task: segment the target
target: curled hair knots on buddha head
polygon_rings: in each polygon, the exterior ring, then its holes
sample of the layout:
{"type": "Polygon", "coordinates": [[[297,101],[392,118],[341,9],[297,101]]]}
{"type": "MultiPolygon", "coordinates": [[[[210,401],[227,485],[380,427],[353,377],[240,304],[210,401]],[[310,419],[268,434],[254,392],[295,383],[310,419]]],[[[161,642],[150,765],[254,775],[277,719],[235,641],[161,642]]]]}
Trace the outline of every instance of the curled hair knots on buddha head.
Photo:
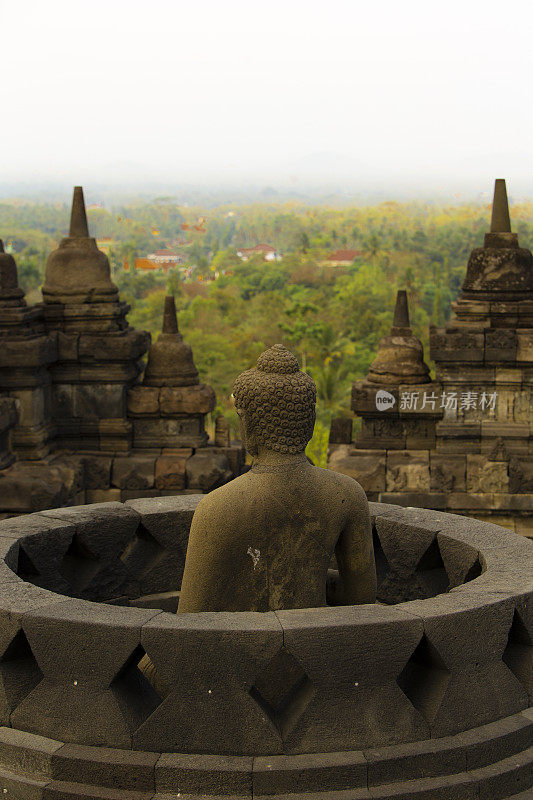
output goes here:
{"type": "Polygon", "coordinates": [[[298,362],[295,356],[281,344],[276,344],[261,354],[258,359],[256,368],[245,371],[238,376],[233,387],[233,395],[236,408],[246,411],[249,423],[259,444],[272,450],[283,453],[295,453],[302,452],[312,436],[315,420],[316,385],[310,376],[300,371],[298,362]]]}

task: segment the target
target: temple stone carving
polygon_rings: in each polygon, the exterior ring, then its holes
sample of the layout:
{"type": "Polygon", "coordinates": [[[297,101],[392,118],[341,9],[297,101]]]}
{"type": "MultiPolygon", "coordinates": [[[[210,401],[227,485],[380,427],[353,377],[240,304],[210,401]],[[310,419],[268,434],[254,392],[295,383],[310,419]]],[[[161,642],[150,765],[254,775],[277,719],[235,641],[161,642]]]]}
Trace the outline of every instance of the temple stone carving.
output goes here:
{"type": "Polygon", "coordinates": [[[380,342],[377,355],[366,378],[353,384],[352,411],[362,419],[361,433],[353,443],[350,428],[336,420],[332,427],[328,462],[331,469],[347,473],[361,482],[370,499],[402,505],[441,509],[498,522],[527,535],[533,535],[533,455],[530,419],[533,407],[533,256],[529,250],[519,246],[517,234],[511,228],[505,181],[498,178],[495,188],[490,232],[486,233],[483,246],[472,250],[460,296],[452,305],[453,317],[444,328],[430,328],[430,354],[435,364],[435,381],[430,381],[420,342],[412,337],[408,324],[405,293],[399,291],[392,334],[380,342]]]}
{"type": "Polygon", "coordinates": [[[0,514],[11,515],[57,506],[195,491],[208,491],[241,473],[245,453],[239,444],[216,447],[208,443],[204,419],[216,406],[212,387],[200,383],[191,350],[179,333],[173,297],[166,299],[162,334],[150,348],[150,334],[131,328],[127,322],[128,305],[121,301],[112,279],[109,262],[89,233],[82,188],[75,186],[69,234],[49,256],[46,267],[42,304],[29,307],[18,284],[16,262],[0,245],[0,400],[0,514]],[[148,362],[143,376],[143,357],[148,350],[148,362]]]}

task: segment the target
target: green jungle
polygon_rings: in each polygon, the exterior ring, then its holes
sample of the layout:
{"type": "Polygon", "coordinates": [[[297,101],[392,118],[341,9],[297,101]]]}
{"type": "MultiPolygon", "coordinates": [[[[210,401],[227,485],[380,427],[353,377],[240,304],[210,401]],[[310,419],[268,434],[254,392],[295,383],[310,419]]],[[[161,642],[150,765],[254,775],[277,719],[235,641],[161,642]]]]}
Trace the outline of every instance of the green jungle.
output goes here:
{"type": "MultiPolygon", "coordinates": [[[[174,198],[161,198],[108,208],[88,206],[89,229],[108,253],[113,277],[122,297],[131,307],[128,319],[132,326],[149,330],[154,339],[160,330],[165,293],[174,294],[182,337],[191,344],[201,380],[214,386],[217,397],[217,413],[225,414],[237,436],[237,418],[231,406],[231,386],[236,374],[254,365],[261,351],[279,341],[298,355],[301,366],[313,376],[318,389],[317,422],[307,453],[315,463],[325,467],[329,426],[332,416],[349,414],[351,381],[365,376],[381,337],[389,333],[397,288],[408,290],[412,330],[423,341],[426,360],[431,367],[428,349],[429,325],[443,326],[451,316],[451,304],[460,291],[470,250],[483,244],[483,235],[490,227],[490,206],[386,202],[371,206],[317,206],[301,202],[232,204],[206,209],[175,204],[174,198]],[[182,263],[165,271],[135,269],[135,261],[165,247],[180,254],[182,263]],[[279,260],[267,261],[258,253],[243,261],[237,251],[265,242],[277,250],[279,260]],[[327,258],[338,250],[356,250],[351,264],[332,266],[327,258]]],[[[0,200],[0,234],[17,261],[20,286],[25,290],[28,303],[39,302],[47,255],[67,233],[70,210],[67,205],[0,200]]],[[[522,246],[530,247],[533,241],[533,203],[511,205],[512,224],[522,246]]]]}

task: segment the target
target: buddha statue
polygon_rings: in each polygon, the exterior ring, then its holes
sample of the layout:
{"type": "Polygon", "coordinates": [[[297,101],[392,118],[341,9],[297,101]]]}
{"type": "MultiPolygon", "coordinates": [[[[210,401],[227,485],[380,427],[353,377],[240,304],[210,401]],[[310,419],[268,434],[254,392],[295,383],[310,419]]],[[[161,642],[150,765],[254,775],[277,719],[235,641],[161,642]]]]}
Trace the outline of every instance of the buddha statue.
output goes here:
{"type": "Polygon", "coordinates": [[[252,611],[263,612],[278,609],[326,606],[326,581],[332,557],[335,552],[339,571],[338,602],[346,604],[374,603],[376,596],[376,574],[368,503],[362,487],[349,476],[313,466],[305,456],[305,448],[312,435],[315,421],[316,386],[310,376],[300,371],[297,358],[283,346],[278,343],[261,354],[255,368],[242,373],[235,381],[233,397],[239,420],[243,442],[253,461],[249,471],[205,496],[196,508],[191,525],[178,609],[178,613],[209,611],[252,611]]]}

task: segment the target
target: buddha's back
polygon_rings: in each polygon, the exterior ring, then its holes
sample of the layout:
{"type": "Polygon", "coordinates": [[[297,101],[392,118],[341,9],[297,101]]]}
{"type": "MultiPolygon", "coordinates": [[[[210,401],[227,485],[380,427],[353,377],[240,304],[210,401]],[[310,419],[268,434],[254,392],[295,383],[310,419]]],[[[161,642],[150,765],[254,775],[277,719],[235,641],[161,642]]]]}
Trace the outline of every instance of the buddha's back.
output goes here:
{"type": "Polygon", "coordinates": [[[179,612],[204,611],[266,611],[274,609],[323,606],[326,602],[326,576],[336,544],[363,555],[371,545],[368,506],[362,487],[349,477],[310,466],[305,457],[280,471],[257,468],[206,496],[197,508],[191,529],[185,570],[182,583],[179,612]]]}
{"type": "Polygon", "coordinates": [[[326,602],[326,577],[332,554],[336,551],[343,588],[342,595],[346,602],[373,602],[375,598],[375,571],[367,500],[359,484],[347,476],[313,467],[305,457],[305,448],[312,435],[315,419],[316,387],[310,376],[299,371],[297,359],[281,345],[275,345],[259,357],[256,368],[242,373],[234,383],[234,398],[244,444],[254,460],[250,471],[206,496],[197,508],[192,522],[178,609],[179,613],[203,611],[266,611],[274,609],[321,606],[326,602]]]}

